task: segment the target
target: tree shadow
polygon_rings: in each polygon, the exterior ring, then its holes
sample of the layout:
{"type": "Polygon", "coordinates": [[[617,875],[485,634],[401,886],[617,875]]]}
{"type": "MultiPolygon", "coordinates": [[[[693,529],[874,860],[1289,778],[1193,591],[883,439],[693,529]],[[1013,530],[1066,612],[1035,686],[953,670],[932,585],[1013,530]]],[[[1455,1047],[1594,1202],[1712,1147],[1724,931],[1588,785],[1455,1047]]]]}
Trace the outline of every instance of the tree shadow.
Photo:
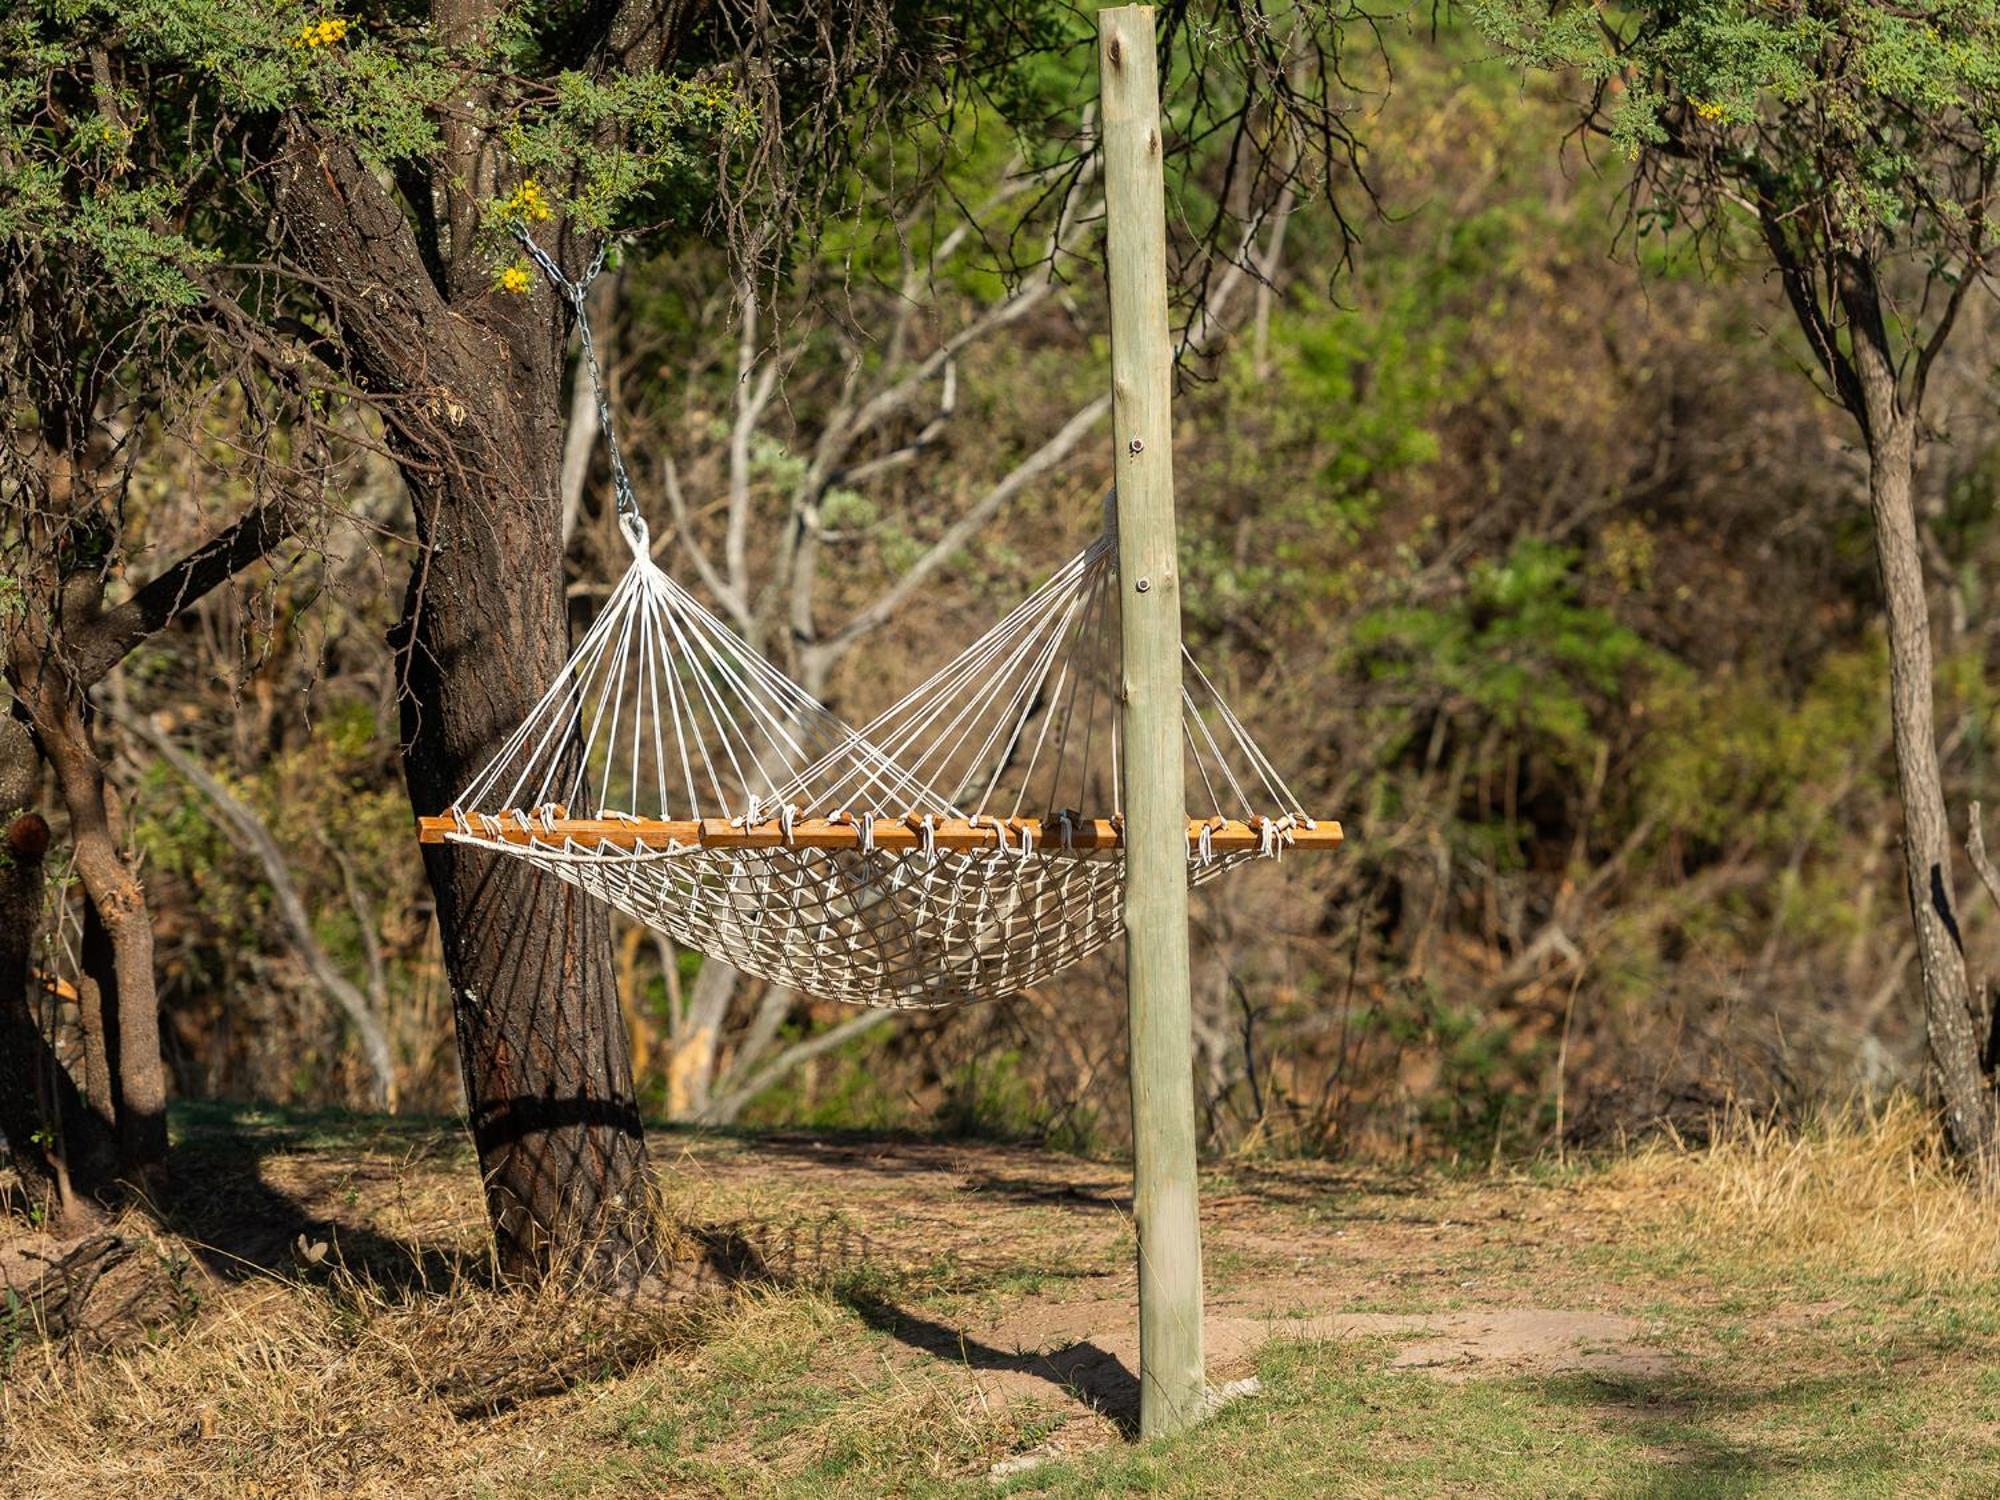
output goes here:
{"type": "MultiPolygon", "coordinates": [[[[407,1175],[407,1162],[381,1156],[385,1142],[401,1147],[406,1155],[440,1148],[467,1156],[463,1169],[476,1180],[478,1169],[462,1124],[435,1118],[324,1113],[278,1115],[212,1101],[175,1106],[179,1138],[172,1157],[172,1190],[150,1208],[163,1227],[182,1239],[205,1270],[231,1281],[336,1267],[396,1296],[414,1297],[465,1285],[492,1291],[502,1283],[490,1242],[483,1234],[476,1249],[383,1231],[360,1216],[332,1214],[310,1194],[289,1191],[274,1180],[267,1166],[274,1156],[310,1162],[317,1152],[329,1152],[344,1182],[398,1180],[407,1175]]],[[[681,1223],[668,1226],[692,1254],[690,1263],[661,1261],[649,1286],[687,1290],[771,1279],[761,1259],[736,1227],[681,1223]]]]}
{"type": "MultiPolygon", "coordinates": [[[[334,1117],[294,1117],[276,1123],[251,1111],[206,1104],[192,1114],[172,1155],[172,1189],[153,1209],[164,1227],[182,1239],[207,1270],[226,1281],[293,1272],[323,1260],[405,1295],[468,1282],[491,1287],[494,1278],[491,1256],[386,1233],[369,1225],[329,1216],[274,1183],[266,1170],[267,1157],[309,1154],[315,1132],[340,1122],[334,1117]]],[[[385,1131],[414,1142],[439,1140],[446,1134],[438,1121],[368,1121],[378,1141],[385,1131]]]]}
{"type": "Polygon", "coordinates": [[[1087,1340],[1048,1351],[1010,1352],[968,1337],[964,1332],[872,1296],[854,1294],[840,1299],[872,1328],[889,1335],[913,1350],[978,1371],[1027,1375],[1044,1381],[1112,1421],[1127,1439],[1138,1436],[1140,1382],[1118,1357],[1087,1340]]]}
{"type": "Polygon", "coordinates": [[[870,1327],[927,1356],[978,1371],[1026,1375],[1042,1380],[1111,1420],[1127,1438],[1138,1435],[1140,1380],[1117,1356],[1086,1340],[1045,1351],[1011,1352],[969,1337],[964,1331],[902,1307],[881,1296],[839,1284],[866,1271],[869,1241],[841,1236],[828,1240],[784,1236],[760,1248],[755,1235],[736,1228],[695,1231],[711,1264],[724,1268],[735,1283],[781,1289],[814,1288],[827,1292],[870,1327]]]}
{"type": "Polygon", "coordinates": [[[1875,1383],[1849,1370],[1820,1375],[1727,1386],[1681,1374],[1653,1377],[1564,1374],[1529,1382],[1537,1398],[1553,1408],[1565,1407],[1640,1441],[1656,1455],[1651,1475],[1630,1493],[1637,1500],[1677,1500],[1815,1488],[1828,1482],[1868,1491],[1894,1487],[1900,1460],[1888,1439],[1820,1445],[1811,1453],[1775,1453],[1719,1430],[1727,1417],[1809,1410],[1816,1403],[1831,1401],[1847,1406],[1875,1383]]]}
{"type": "MultiPolygon", "coordinates": [[[[1048,1151],[1028,1141],[899,1132],[852,1131],[833,1134],[787,1130],[712,1132],[693,1126],[692,1134],[728,1134],[755,1148],[760,1156],[779,1155],[813,1163],[892,1176],[934,1171],[960,1178],[966,1192],[987,1194],[1028,1205],[1068,1207],[1130,1215],[1129,1160],[1101,1160],[1048,1151]],[[1042,1178],[1020,1169],[1023,1165],[1040,1154],[1061,1168],[1042,1178]],[[1073,1179],[1084,1173],[1117,1179],[1119,1186],[1073,1179]]],[[[1204,1168],[1204,1178],[1220,1176],[1226,1186],[1254,1192],[1260,1201],[1275,1207],[1323,1207],[1331,1200],[1356,1198],[1421,1201],[1427,1191],[1420,1173],[1399,1174],[1308,1161],[1269,1166],[1245,1160],[1204,1168]]],[[[1349,1218],[1404,1223],[1403,1217],[1385,1209],[1356,1209],[1350,1204],[1342,1210],[1349,1218]]]]}

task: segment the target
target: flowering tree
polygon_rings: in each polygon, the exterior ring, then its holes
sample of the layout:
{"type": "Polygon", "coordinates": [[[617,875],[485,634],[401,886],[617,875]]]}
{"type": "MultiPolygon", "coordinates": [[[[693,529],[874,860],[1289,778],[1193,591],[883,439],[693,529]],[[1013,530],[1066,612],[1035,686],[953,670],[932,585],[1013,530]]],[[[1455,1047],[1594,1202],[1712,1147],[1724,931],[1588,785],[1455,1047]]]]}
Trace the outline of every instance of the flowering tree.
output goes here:
{"type": "Polygon", "coordinates": [[[1969,294],[1991,286],[1990,218],[2000,158],[2000,7],[1991,0],[1797,0],[1675,0],[1609,9],[1570,1],[1478,0],[1476,11],[1487,32],[1527,66],[1558,70],[1588,85],[1583,126],[1633,162],[1635,225],[1689,237],[1714,256],[1762,262],[1775,269],[1826,392],[1853,417],[1870,460],[1868,485],[1890,653],[1891,703],[1910,909],[1918,940],[1930,1054],[1952,1144],[1986,1176],[1999,1171],[1990,1002],[1969,984],[1957,917],[1952,844],[1934,727],[1931,637],[1913,487],[1928,382],[1969,294]]]}
{"type": "MultiPolygon", "coordinates": [[[[407,481],[419,545],[396,632],[407,786],[418,812],[439,812],[533,704],[566,656],[559,497],[570,307],[543,285],[510,236],[528,230],[573,278],[621,228],[716,237],[733,246],[747,297],[867,154],[949,144],[959,107],[976,98],[998,119],[1077,114],[1081,99],[1048,97],[1047,59],[1089,44],[1089,29],[1066,5],[892,6],[873,0],[783,11],[739,1],[689,6],[662,0],[440,0],[333,8],[314,0],[29,0],[0,23],[0,260],[33,320],[8,355],[0,450],[15,505],[4,534],[29,582],[10,637],[9,680],[39,748],[86,806],[103,779],[92,738],[90,688],[117,657],[83,647],[104,614],[123,612],[125,455],[177,396],[225,387],[265,420],[256,460],[272,494],[200,549],[201,572],[145,596],[168,612],[290,533],[324,475],[314,445],[380,441],[407,481]]],[[[428,850],[473,1130],[504,1269],[629,1289],[648,1275],[651,1245],[643,1146],[603,911],[567,885],[444,846],[428,850]]],[[[1202,69],[1228,58],[1230,81],[1199,90],[1205,137],[1234,139],[1226,214],[1263,213],[1273,183],[1342,144],[1326,30],[1274,21],[1256,4],[1169,8],[1163,36],[1202,69]]],[[[142,894],[105,809],[91,898],[124,939],[107,966],[137,1033],[154,1014],[142,894]]],[[[132,1159],[155,1162],[165,1147],[156,1044],[124,1055],[143,1130],[132,1159]]]]}

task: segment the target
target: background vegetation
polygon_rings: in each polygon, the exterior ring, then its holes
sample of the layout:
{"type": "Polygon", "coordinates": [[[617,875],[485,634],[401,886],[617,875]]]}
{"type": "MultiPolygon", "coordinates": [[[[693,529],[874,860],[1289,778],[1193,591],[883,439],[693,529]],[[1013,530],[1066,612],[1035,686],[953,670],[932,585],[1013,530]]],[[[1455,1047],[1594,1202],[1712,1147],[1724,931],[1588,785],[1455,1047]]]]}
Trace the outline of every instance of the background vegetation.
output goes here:
{"type": "MultiPolygon", "coordinates": [[[[1389,24],[1349,49],[1347,108],[1379,215],[1339,221],[1304,197],[1261,222],[1254,277],[1196,258],[1204,196],[1227,192],[1218,162],[1196,162],[1183,190],[1183,286],[1208,294],[1183,367],[1178,456],[1192,641],[1313,805],[1347,823],[1349,850],[1212,887],[1197,900],[1198,1095],[1212,1148],[1481,1159],[1701,1122],[1727,1100],[1785,1110],[1923,1083],[1922,1018],[1901,879],[1879,606],[1862,459],[1849,423],[1799,372],[1810,358],[1778,285],[1729,240],[1686,245],[1631,208],[1623,160],[1570,133],[1587,79],[1522,75],[1480,34],[1444,16],[1389,24]]],[[[642,499],[678,573],[694,581],[729,497],[745,492],[759,528],[744,600],[766,647],[855,716],[882,705],[1064,556],[1097,524],[1109,429],[1090,429],[1009,500],[880,628],[827,648],[965,512],[1101,395],[1106,364],[1093,223],[1083,214],[1044,285],[1009,273],[1011,237],[1034,220],[1008,186],[1042,151],[973,109],[954,123],[944,190],[910,205],[891,144],[868,155],[822,235],[785,267],[746,368],[730,268],[701,245],[623,256],[595,294],[642,499]],[[886,381],[962,334],[945,396],[875,436],[905,458],[811,492],[815,639],[770,613],[806,471],[858,349],[864,381],[886,381]],[[744,376],[781,365],[768,402],[743,421],[744,376]]],[[[458,1109],[449,1001],[399,771],[391,627],[412,545],[407,501],[361,415],[335,416],[342,516],[200,603],[112,674],[102,728],[154,914],[173,1093],[317,1107],[378,1097],[357,1015],[380,1026],[401,1108],[458,1109]],[[290,886],[311,941],[285,915],[290,886]]],[[[637,1068],[652,1109],[689,1118],[968,1130],[1115,1149],[1126,1105],[1115,960],[1103,957],[1013,1004],[859,1026],[833,1009],[734,985],[712,1033],[694,1027],[701,962],[632,932],[618,946],[637,1068]],[[763,1066],[845,1021],[852,1032],[791,1068],[763,1066]]],[[[1985,779],[1997,686],[1989,576],[2000,465],[1987,302],[1976,296],[1934,378],[1918,501],[1939,656],[1941,746],[1950,805],[1960,811],[1985,779]]],[[[133,435],[127,524],[144,560],[176,555],[260,414],[220,388],[193,424],[133,435]]],[[[621,558],[600,472],[575,487],[567,561],[573,622],[583,624],[621,558]]],[[[41,967],[59,1040],[77,956],[73,889],[56,865],[41,967]]],[[[1055,65],[1018,85],[1081,106],[1089,90],[1055,65]]],[[[1992,954],[1984,913],[1965,916],[1974,970],[1992,954]]]]}

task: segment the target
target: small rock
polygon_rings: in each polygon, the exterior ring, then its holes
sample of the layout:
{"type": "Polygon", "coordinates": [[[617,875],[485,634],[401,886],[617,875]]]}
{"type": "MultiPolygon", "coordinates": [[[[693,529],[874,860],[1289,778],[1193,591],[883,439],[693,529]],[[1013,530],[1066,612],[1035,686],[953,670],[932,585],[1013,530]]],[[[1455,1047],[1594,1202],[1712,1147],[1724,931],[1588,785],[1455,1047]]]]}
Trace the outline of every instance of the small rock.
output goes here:
{"type": "Polygon", "coordinates": [[[1207,1406],[1210,1414],[1235,1401],[1260,1394],[1262,1389],[1261,1380],[1254,1375],[1207,1388],[1207,1406]]]}

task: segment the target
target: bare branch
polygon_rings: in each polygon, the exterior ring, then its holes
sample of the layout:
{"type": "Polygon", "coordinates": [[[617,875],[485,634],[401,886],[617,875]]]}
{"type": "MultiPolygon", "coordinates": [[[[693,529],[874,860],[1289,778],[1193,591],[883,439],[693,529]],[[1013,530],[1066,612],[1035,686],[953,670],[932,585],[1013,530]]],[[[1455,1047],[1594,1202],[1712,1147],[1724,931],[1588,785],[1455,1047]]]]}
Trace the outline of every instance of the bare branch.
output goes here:
{"type": "Polygon", "coordinates": [[[863,637],[885,624],[918,589],[985,526],[1000,509],[1029,485],[1065,459],[1110,411],[1111,397],[1107,394],[1091,401],[1074,413],[1059,431],[995,485],[965,512],[897,582],[856,614],[832,636],[810,649],[822,668],[836,661],[863,637]]]}
{"type": "Polygon", "coordinates": [[[1966,847],[1970,861],[1996,907],[2000,909],[2000,872],[1990,858],[1984,842],[1982,822],[1982,804],[1975,800],[1969,806],[1969,824],[1966,847]]]}
{"type": "Polygon", "coordinates": [[[898,1019],[903,1013],[894,1009],[879,1008],[863,1011],[810,1038],[791,1044],[758,1069],[739,1086],[710,1104],[701,1117],[705,1124],[726,1124],[732,1122],[755,1097],[796,1067],[836,1049],[857,1037],[898,1019]]]}
{"type": "MultiPolygon", "coordinates": [[[[574,377],[559,480],[561,525],[560,538],[566,551],[581,513],[585,488],[600,429],[600,410],[585,361],[579,361],[574,377]]],[[[611,337],[617,285],[616,277],[603,277],[591,289],[588,315],[598,337],[600,364],[608,380],[614,352],[611,337]]]]}
{"type": "Polygon", "coordinates": [[[359,1037],[371,1077],[371,1104],[384,1109],[394,1108],[394,1070],[389,1046],[379,1018],[357,987],[335,966],[318,941],[280,846],[263,821],[167,734],[140,714],[117,720],[150,745],[182,777],[213,805],[230,840],[259,860],[271,885],[275,904],[304,965],[324,994],[346,1015],[359,1037]]]}
{"type": "Polygon", "coordinates": [[[1912,381],[1911,412],[1920,411],[1931,372],[1955,325],[1967,293],[1974,284],[1982,279],[1983,270],[1975,265],[1968,265],[1954,286],[1930,333],[1916,357],[1912,381]]]}
{"type": "Polygon", "coordinates": [[[719,572],[696,536],[676,463],[670,454],[662,453],[662,466],[664,487],[675,522],[675,533],[687,549],[706,587],[730,616],[740,631],[747,634],[751,623],[746,601],[740,599],[719,572]]]}
{"type": "Polygon", "coordinates": [[[781,362],[777,355],[761,356],[757,341],[758,306],[755,287],[746,279],[739,284],[740,319],[735,400],[736,410],[729,441],[729,511],[724,558],[731,594],[747,606],[749,598],[748,540],[751,511],[750,472],[750,444],[757,425],[774,392],[781,362]]]}

